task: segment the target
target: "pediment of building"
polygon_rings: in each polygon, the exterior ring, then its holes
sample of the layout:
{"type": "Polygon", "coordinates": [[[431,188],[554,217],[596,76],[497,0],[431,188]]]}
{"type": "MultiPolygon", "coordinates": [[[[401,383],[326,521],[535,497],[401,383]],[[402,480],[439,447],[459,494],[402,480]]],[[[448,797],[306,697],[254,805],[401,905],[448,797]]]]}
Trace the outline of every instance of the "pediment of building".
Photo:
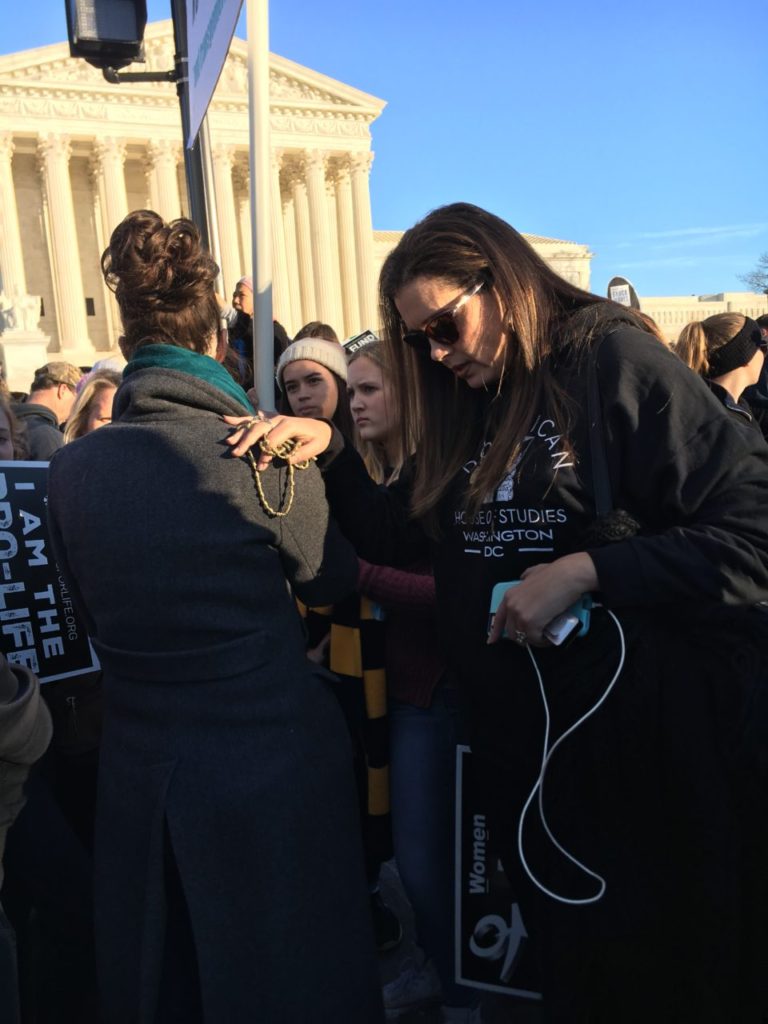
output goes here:
{"type": "MultiPolygon", "coordinates": [[[[133,83],[117,86],[107,84],[99,70],[82,60],[70,58],[68,44],[64,42],[0,57],[0,95],[37,95],[98,101],[115,100],[118,88],[121,103],[131,98],[138,103],[150,94],[154,102],[166,94],[169,106],[176,103],[175,91],[171,88],[159,90],[156,84],[133,83]]],[[[272,109],[295,112],[347,114],[370,122],[380,114],[385,105],[384,101],[280,56],[270,54],[270,96],[272,109]]],[[[214,96],[214,104],[229,107],[247,104],[247,43],[239,38],[234,38],[214,96]]],[[[131,70],[168,70],[172,68],[174,52],[172,22],[164,21],[148,24],[145,35],[146,64],[133,66],[131,70]]]]}

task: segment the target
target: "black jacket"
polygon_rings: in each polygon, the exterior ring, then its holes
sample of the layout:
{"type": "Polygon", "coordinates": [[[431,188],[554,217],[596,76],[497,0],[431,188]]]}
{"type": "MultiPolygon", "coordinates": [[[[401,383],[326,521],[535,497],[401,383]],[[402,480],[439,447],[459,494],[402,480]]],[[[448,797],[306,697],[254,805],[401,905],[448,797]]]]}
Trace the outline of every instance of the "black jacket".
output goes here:
{"type": "Polygon", "coordinates": [[[12,407],[14,413],[21,422],[25,431],[28,444],[30,461],[48,461],[57,450],[63,446],[64,441],[62,432],[59,428],[55,414],[46,406],[35,403],[14,403],[12,407]]]}
{"type": "MultiPolygon", "coordinates": [[[[587,360],[561,363],[557,376],[570,398],[570,420],[562,423],[545,403],[533,420],[520,457],[473,518],[465,511],[464,488],[482,450],[469,459],[440,507],[442,537],[431,545],[443,642],[459,678],[474,753],[485,767],[484,783],[508,872],[530,933],[541,939],[548,1020],[687,1021],[758,1023],[761,1019],[768,905],[763,867],[768,857],[768,756],[768,617],[754,603],[768,599],[768,450],[758,432],[744,429],[682,362],[653,337],[628,327],[604,338],[596,361],[614,503],[641,524],[637,535],[591,549],[605,606],[617,615],[622,631],[604,608],[594,610],[590,632],[565,649],[543,648],[530,652],[508,640],[486,645],[491,591],[496,583],[515,581],[527,567],[588,547],[585,537],[595,518],[586,416],[587,360]],[[620,665],[621,637],[627,650],[622,673],[605,704],[558,751],[547,774],[545,805],[550,829],[567,850],[606,880],[605,897],[592,906],[563,906],[533,888],[517,856],[518,817],[541,767],[545,722],[542,692],[548,696],[551,741],[595,705],[620,665]]],[[[324,474],[332,510],[363,558],[405,565],[428,546],[423,533],[408,515],[406,490],[375,488],[352,449],[344,446],[325,459],[324,474]]],[[[536,825],[535,801],[525,854],[545,886],[574,899],[595,894],[597,881],[576,869],[536,825]]]]}

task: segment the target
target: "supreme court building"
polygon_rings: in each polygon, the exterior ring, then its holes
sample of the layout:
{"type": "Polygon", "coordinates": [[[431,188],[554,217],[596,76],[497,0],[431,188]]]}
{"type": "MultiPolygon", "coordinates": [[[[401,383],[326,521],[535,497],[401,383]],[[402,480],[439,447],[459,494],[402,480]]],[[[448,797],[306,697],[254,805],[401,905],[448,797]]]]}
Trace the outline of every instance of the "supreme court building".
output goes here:
{"type": "MultiPolygon", "coordinates": [[[[68,44],[62,43],[0,57],[0,336],[9,375],[25,377],[54,353],[82,366],[116,350],[119,322],[116,305],[100,275],[100,256],[114,227],[131,209],[153,208],[167,219],[188,214],[178,100],[173,83],[109,85],[97,69],[69,57],[68,44]]],[[[304,322],[317,319],[330,323],[342,337],[377,325],[376,282],[381,263],[401,232],[373,230],[370,205],[371,127],[386,102],[276,55],[270,55],[271,167],[274,314],[293,335],[304,322]]],[[[250,272],[247,70],[246,43],[235,37],[208,114],[218,223],[218,244],[225,291],[229,296],[239,276],[250,272]]],[[[588,289],[591,253],[585,245],[528,235],[540,254],[564,277],[588,289]]],[[[147,25],[145,40],[148,71],[173,68],[173,31],[169,21],[147,25]]]]}

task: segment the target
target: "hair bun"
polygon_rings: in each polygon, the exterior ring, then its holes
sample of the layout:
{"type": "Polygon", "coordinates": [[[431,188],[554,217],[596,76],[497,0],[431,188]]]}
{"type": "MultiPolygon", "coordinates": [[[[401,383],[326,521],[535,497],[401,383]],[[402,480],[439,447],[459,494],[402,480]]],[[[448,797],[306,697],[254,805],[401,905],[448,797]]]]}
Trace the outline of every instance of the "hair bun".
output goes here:
{"type": "Polygon", "coordinates": [[[178,324],[177,331],[184,331],[181,322],[186,311],[204,306],[208,309],[203,318],[205,324],[213,324],[207,329],[215,331],[218,321],[218,308],[215,303],[214,285],[219,268],[203,248],[198,227],[190,220],[183,217],[166,223],[155,211],[139,210],[131,213],[115,228],[102,258],[102,269],[107,285],[115,293],[126,329],[126,334],[139,341],[127,324],[133,324],[137,333],[154,324],[149,333],[168,342],[174,333],[171,325],[178,324]]]}
{"type": "Polygon", "coordinates": [[[211,288],[219,269],[202,247],[199,232],[193,221],[183,218],[167,223],[153,211],[141,210],[130,214],[114,231],[102,261],[106,281],[115,292],[119,301],[130,293],[132,304],[138,306],[143,303],[149,308],[160,306],[175,311],[196,300],[202,289],[211,288]]]}

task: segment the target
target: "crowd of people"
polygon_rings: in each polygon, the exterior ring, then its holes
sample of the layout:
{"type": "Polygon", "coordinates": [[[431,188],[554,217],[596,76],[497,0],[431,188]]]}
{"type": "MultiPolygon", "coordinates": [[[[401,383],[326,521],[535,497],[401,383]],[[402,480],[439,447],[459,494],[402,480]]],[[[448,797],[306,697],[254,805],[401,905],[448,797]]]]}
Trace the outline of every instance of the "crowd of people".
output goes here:
{"type": "Polygon", "coordinates": [[[481,991],[456,981],[456,744],[468,741],[504,869],[525,922],[545,1019],[556,1024],[761,1024],[768,1016],[768,529],[763,503],[768,495],[768,319],[723,313],[687,326],[671,348],[647,316],[579,289],[557,276],[509,224],[476,206],[455,204],[435,210],[404,234],[383,265],[379,286],[381,321],[342,344],[333,326],[312,320],[293,337],[274,324],[275,408],[259,409],[253,385],[253,282],[241,277],[229,303],[214,290],[218,272],[192,223],[137,210],[114,229],[101,268],[122,315],[121,357],[85,369],[54,361],[37,370],[27,395],[0,395],[0,458],[49,462],[48,527],[56,561],[101,663],[99,672],[42,686],[19,664],[0,665],[0,855],[6,838],[0,913],[0,1020],[28,1024],[371,1024],[432,1006],[440,1021],[481,1024],[481,991]],[[419,951],[395,980],[382,987],[377,956],[402,942],[402,922],[381,896],[380,869],[393,858],[414,916],[419,951]]]}

